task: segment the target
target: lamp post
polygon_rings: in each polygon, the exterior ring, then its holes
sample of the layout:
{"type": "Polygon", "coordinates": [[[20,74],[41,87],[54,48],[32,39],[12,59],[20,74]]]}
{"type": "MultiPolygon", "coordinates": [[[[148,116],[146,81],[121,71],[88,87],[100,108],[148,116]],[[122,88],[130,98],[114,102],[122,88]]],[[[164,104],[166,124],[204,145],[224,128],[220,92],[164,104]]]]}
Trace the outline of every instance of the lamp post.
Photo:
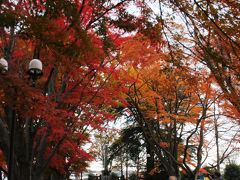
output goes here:
{"type": "MultiPolygon", "coordinates": [[[[8,115],[10,122],[10,131],[9,150],[8,169],[8,180],[14,180],[14,143],[16,124],[16,114],[14,109],[10,107],[9,110],[8,115]]],[[[38,59],[32,59],[29,64],[28,73],[30,77],[31,83],[32,81],[32,86],[34,87],[36,83],[36,80],[43,74],[42,69],[42,62],[38,59]]],[[[3,58],[1,58],[0,61],[0,73],[2,74],[6,74],[8,70],[8,61],[3,58]]]]}

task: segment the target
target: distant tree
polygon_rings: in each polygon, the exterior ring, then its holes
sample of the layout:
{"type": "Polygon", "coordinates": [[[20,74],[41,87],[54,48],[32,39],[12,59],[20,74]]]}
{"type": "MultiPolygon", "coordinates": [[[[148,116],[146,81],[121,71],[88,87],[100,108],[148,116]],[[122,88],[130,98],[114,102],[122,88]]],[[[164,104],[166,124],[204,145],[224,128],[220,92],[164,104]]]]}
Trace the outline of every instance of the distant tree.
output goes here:
{"type": "Polygon", "coordinates": [[[112,144],[109,149],[109,154],[110,154],[108,162],[110,163],[114,161],[121,169],[121,173],[123,173],[123,166],[125,166],[127,172],[128,167],[131,163],[131,161],[134,166],[135,164],[137,169],[137,173],[139,172],[141,164],[143,164],[144,163],[140,163],[140,153],[144,151],[145,149],[145,141],[143,140],[141,127],[135,126],[133,125],[123,129],[122,130],[119,134],[120,135],[112,144]]]}

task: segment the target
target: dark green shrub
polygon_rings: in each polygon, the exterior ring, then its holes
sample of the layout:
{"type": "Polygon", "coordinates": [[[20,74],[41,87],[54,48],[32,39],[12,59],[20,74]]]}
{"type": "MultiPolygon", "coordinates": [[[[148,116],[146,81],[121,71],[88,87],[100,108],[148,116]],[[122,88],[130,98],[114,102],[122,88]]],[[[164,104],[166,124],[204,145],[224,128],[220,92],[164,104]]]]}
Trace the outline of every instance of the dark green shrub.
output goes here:
{"type": "Polygon", "coordinates": [[[132,173],[131,175],[130,173],[129,180],[138,180],[138,178],[136,174],[135,173],[132,173]]]}
{"type": "Polygon", "coordinates": [[[110,175],[111,178],[109,179],[114,180],[119,180],[119,175],[118,177],[117,173],[113,172],[111,172],[111,177],[110,175]]]}
{"type": "Polygon", "coordinates": [[[230,164],[226,166],[224,172],[224,180],[240,180],[240,166],[236,164],[230,164]]]}

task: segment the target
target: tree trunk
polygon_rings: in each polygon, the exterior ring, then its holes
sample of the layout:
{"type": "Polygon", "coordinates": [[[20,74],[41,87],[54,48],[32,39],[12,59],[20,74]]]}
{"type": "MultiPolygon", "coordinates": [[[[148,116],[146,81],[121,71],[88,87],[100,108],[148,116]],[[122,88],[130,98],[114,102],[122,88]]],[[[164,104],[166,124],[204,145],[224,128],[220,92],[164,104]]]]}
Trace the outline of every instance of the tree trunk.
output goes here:
{"type": "Polygon", "coordinates": [[[147,173],[151,173],[150,172],[154,167],[154,154],[151,148],[149,143],[147,142],[146,150],[147,156],[146,169],[147,167],[147,173]]]}
{"type": "Polygon", "coordinates": [[[13,108],[8,108],[7,114],[8,116],[8,122],[10,122],[10,135],[9,150],[8,167],[8,179],[10,180],[14,180],[16,175],[14,168],[15,168],[15,151],[14,153],[15,147],[15,137],[16,121],[16,115],[14,110],[11,109],[13,108]]]}
{"type": "Polygon", "coordinates": [[[121,177],[123,177],[123,161],[121,156],[121,177]]]}
{"type": "Polygon", "coordinates": [[[61,175],[55,171],[52,171],[50,176],[50,180],[64,180],[65,178],[61,175]]]}
{"type": "Polygon", "coordinates": [[[126,164],[126,180],[128,180],[128,157],[127,155],[126,164]]]}
{"type": "Polygon", "coordinates": [[[80,174],[80,180],[83,180],[82,175],[82,171],[80,174]]]}
{"type": "Polygon", "coordinates": [[[215,103],[214,104],[214,122],[215,136],[216,143],[217,153],[217,171],[220,172],[220,162],[219,147],[219,135],[218,128],[218,124],[216,116],[215,112],[216,114],[215,103]]]}
{"type": "Polygon", "coordinates": [[[44,180],[44,179],[43,175],[39,175],[35,174],[31,176],[31,180],[44,180]]]}
{"type": "Polygon", "coordinates": [[[137,162],[137,168],[136,172],[137,176],[139,175],[140,167],[140,157],[138,155],[137,162]]]}

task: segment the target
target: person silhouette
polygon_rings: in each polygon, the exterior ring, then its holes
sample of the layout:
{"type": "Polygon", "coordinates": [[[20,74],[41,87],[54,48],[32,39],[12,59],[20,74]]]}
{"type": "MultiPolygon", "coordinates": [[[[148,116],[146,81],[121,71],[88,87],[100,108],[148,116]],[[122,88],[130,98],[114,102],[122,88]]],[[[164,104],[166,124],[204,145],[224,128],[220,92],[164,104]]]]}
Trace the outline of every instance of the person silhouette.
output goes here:
{"type": "Polygon", "coordinates": [[[214,180],[222,180],[222,176],[221,176],[220,172],[215,172],[214,175],[214,180]]]}

